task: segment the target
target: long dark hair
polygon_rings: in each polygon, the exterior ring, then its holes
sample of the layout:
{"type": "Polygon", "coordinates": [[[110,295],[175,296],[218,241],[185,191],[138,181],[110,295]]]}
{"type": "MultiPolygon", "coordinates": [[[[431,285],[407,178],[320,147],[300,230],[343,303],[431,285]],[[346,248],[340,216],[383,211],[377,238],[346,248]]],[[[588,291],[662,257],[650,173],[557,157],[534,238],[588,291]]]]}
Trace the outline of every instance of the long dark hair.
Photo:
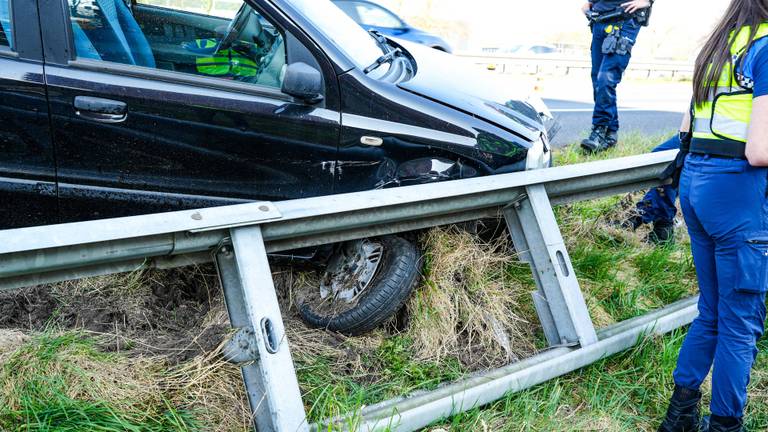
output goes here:
{"type": "Polygon", "coordinates": [[[768,20],[768,0],[732,0],[723,18],[717,26],[702,49],[695,63],[693,82],[693,97],[696,104],[700,105],[707,101],[727,64],[732,65],[730,49],[738,30],[746,26],[750,27],[749,42],[747,46],[751,45],[756,35],[759,25],[768,20]]]}

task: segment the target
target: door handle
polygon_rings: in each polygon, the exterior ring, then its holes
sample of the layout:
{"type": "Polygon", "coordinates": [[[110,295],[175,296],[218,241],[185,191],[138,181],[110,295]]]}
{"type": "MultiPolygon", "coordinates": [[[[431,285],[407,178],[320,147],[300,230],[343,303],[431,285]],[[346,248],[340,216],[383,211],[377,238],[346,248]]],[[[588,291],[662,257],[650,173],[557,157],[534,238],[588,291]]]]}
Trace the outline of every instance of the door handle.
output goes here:
{"type": "Polygon", "coordinates": [[[119,123],[127,120],[127,104],[124,102],[95,97],[85,96],[77,96],[74,100],[75,115],[92,120],[105,123],[119,123]]]}

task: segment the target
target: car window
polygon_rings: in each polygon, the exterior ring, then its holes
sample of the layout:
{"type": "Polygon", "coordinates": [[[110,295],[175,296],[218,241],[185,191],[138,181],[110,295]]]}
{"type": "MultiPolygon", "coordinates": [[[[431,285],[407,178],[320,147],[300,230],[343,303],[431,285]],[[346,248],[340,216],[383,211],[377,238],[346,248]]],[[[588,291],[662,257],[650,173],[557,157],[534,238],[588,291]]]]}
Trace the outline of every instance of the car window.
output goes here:
{"type": "Polygon", "coordinates": [[[356,3],[355,6],[360,24],[367,26],[372,26],[388,28],[399,28],[404,26],[401,20],[393,14],[381,7],[373,4],[365,3],[356,3]]]}
{"type": "Polygon", "coordinates": [[[13,49],[13,33],[11,25],[10,0],[0,0],[0,50],[5,49],[13,49]]]}
{"type": "Polygon", "coordinates": [[[130,8],[121,0],[69,0],[73,39],[77,58],[118,63],[272,87],[280,89],[286,62],[286,53],[283,33],[251,7],[240,0],[221,0],[210,2],[195,0],[140,0],[130,8]]]}
{"type": "MultiPolygon", "coordinates": [[[[386,51],[376,42],[375,38],[329,0],[282,0],[297,13],[314,25],[315,29],[322,33],[323,37],[340,49],[344,54],[360,68],[364,68],[372,64],[386,51]]],[[[387,65],[376,70],[376,72],[383,73],[387,70],[387,65]]]]}
{"type": "Polygon", "coordinates": [[[341,1],[333,3],[337,6],[343,11],[351,18],[357,22],[360,23],[360,18],[358,17],[356,8],[357,4],[355,2],[345,1],[341,1]]]}
{"type": "Polygon", "coordinates": [[[235,16],[243,2],[240,0],[218,0],[214,1],[192,0],[136,0],[136,3],[167,8],[186,12],[231,19],[235,16]]]}

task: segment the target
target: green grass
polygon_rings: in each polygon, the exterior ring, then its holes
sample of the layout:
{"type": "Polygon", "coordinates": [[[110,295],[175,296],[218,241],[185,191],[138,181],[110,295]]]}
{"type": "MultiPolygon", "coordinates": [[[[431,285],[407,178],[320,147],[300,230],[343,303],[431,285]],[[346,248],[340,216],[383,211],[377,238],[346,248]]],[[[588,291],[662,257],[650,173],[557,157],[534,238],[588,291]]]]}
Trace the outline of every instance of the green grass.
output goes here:
{"type": "Polygon", "coordinates": [[[103,432],[120,431],[138,432],[189,431],[198,429],[190,414],[173,406],[166,399],[136,400],[137,393],[120,387],[133,385],[130,381],[120,382],[120,376],[112,376],[111,381],[105,382],[101,373],[120,364],[123,360],[118,356],[101,352],[96,346],[96,340],[75,332],[68,332],[60,334],[44,333],[35,337],[13,353],[3,365],[0,375],[3,390],[0,396],[0,431],[38,431],[42,432],[89,431],[103,432]]]}
{"type": "Polygon", "coordinates": [[[297,373],[304,389],[304,399],[309,407],[308,416],[313,422],[351,412],[360,407],[419,390],[430,390],[436,388],[440,383],[457,379],[467,373],[455,359],[449,359],[442,363],[413,361],[410,348],[412,343],[407,337],[395,336],[385,340],[382,345],[363,360],[366,367],[358,373],[344,376],[337,373],[338,366],[333,359],[321,357],[297,359],[297,373]]]}

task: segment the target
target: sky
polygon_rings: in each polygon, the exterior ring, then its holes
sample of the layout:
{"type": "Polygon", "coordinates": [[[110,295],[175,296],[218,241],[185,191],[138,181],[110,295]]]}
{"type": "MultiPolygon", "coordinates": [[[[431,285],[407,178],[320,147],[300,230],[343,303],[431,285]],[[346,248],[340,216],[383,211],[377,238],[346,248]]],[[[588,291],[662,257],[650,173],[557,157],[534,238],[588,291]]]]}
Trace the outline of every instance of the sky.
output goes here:
{"type": "MultiPolygon", "coordinates": [[[[376,0],[409,20],[423,22],[426,16],[431,20],[461,23],[469,30],[468,35],[457,38],[448,29],[442,28],[442,35],[459,48],[475,48],[507,44],[552,42],[557,37],[576,43],[587,44],[589,37],[586,21],[580,11],[583,1],[575,0],[396,0],[376,0]]],[[[638,50],[652,57],[692,57],[727,6],[728,0],[657,0],[654,7],[651,26],[642,32],[638,44],[638,50]]]]}

